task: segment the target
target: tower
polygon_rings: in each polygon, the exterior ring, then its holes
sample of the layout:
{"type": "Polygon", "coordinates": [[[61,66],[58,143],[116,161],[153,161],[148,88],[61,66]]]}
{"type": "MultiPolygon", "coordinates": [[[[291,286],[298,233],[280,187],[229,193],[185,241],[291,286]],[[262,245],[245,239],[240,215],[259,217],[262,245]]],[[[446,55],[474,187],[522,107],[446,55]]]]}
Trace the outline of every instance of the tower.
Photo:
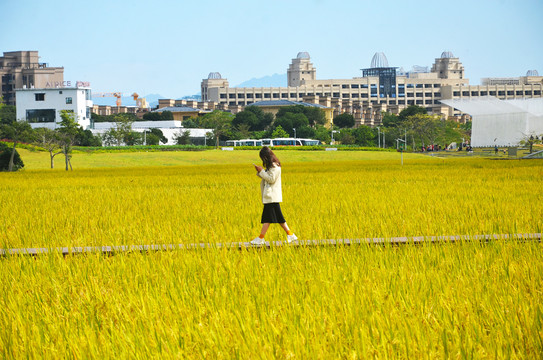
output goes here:
{"type": "Polygon", "coordinates": [[[302,85],[304,81],[309,80],[316,80],[316,70],[313,65],[310,61],[310,55],[306,52],[299,52],[296,58],[291,60],[292,62],[287,70],[288,84],[289,87],[296,87],[302,85]]]}
{"type": "Polygon", "coordinates": [[[449,51],[444,51],[440,58],[436,58],[431,70],[431,72],[437,73],[438,78],[445,79],[464,79],[464,68],[462,64],[459,60],[460,59],[456,57],[449,51]]]}

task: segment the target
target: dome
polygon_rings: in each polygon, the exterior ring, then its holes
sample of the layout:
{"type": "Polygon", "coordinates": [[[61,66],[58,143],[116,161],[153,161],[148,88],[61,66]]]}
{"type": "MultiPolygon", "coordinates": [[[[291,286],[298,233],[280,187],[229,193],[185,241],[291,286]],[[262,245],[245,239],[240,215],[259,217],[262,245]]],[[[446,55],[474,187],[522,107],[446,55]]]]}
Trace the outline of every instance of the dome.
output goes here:
{"type": "Polygon", "coordinates": [[[222,79],[222,77],[220,73],[218,72],[210,72],[208,76],[208,79],[222,79]]]}
{"type": "Polygon", "coordinates": [[[389,67],[388,61],[384,53],[382,52],[377,52],[373,57],[371,63],[370,68],[382,68],[389,67]]]}
{"type": "Polygon", "coordinates": [[[310,56],[308,52],[299,52],[297,55],[297,59],[310,59],[310,56]]]}
{"type": "Polygon", "coordinates": [[[442,51],[441,58],[454,58],[454,56],[452,52],[448,51],[444,51],[443,53],[442,51]]]}
{"type": "Polygon", "coordinates": [[[536,70],[528,70],[526,74],[526,76],[539,76],[538,71],[536,70]]]}

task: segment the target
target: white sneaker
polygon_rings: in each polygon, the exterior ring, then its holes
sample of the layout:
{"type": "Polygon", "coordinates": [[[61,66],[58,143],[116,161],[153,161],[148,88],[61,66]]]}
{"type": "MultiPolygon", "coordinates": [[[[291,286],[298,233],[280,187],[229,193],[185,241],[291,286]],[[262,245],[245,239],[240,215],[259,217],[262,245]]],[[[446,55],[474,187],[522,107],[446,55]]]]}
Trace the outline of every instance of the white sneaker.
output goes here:
{"type": "Polygon", "coordinates": [[[257,237],[251,241],[250,240],[250,244],[255,245],[261,245],[265,244],[265,239],[263,238],[257,237]]]}
{"type": "Polygon", "coordinates": [[[290,235],[287,235],[287,243],[292,243],[292,242],[297,240],[298,239],[296,235],[294,234],[290,235]]]}

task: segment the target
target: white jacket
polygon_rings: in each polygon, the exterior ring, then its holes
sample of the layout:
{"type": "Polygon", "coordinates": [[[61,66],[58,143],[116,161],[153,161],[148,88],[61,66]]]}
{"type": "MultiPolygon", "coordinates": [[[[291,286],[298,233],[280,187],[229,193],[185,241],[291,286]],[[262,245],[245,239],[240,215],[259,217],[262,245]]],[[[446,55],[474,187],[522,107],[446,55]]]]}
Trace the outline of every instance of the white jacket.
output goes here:
{"type": "Polygon", "coordinates": [[[282,202],[281,174],[281,167],[275,164],[274,166],[268,170],[264,169],[257,174],[262,180],[260,185],[262,197],[262,204],[277,203],[282,202]]]}

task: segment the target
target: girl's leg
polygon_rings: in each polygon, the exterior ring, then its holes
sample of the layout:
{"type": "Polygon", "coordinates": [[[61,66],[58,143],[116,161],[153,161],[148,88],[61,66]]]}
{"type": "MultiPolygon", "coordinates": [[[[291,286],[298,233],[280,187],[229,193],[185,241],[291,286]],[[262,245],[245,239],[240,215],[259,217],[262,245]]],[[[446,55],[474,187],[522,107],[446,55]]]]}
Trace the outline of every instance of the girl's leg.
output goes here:
{"type": "Polygon", "coordinates": [[[284,223],[280,223],[280,225],[284,230],[286,233],[290,235],[290,230],[286,222],[284,223]]]}
{"type": "Polygon", "coordinates": [[[263,223],[262,226],[260,237],[263,238],[264,238],[265,235],[270,225],[270,223],[263,223]]]}

